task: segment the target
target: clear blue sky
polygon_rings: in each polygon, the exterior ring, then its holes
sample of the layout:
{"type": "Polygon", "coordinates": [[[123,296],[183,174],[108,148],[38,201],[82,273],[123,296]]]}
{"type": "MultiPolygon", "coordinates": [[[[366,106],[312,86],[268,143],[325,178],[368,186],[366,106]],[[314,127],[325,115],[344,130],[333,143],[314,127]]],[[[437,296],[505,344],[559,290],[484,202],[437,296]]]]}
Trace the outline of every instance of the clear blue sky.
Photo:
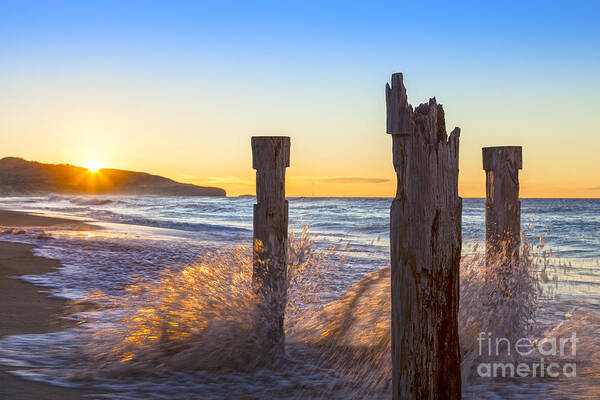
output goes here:
{"type": "Polygon", "coordinates": [[[291,185],[298,194],[394,194],[389,141],[385,134],[383,86],[393,72],[404,71],[410,102],[419,104],[434,95],[445,105],[448,127],[461,126],[461,182],[463,195],[475,195],[483,189],[480,148],[490,144],[524,144],[524,191],[533,195],[549,195],[553,192],[594,198],[600,194],[599,139],[600,1],[451,2],[319,2],[47,1],[4,2],[0,6],[0,126],[2,155],[18,155],[43,161],[83,163],[92,157],[114,167],[141,169],[199,183],[219,182],[234,192],[251,191],[252,171],[249,167],[249,137],[255,133],[292,135],[291,185]],[[373,178],[373,183],[327,185],[317,183],[332,177],[373,178]]]}

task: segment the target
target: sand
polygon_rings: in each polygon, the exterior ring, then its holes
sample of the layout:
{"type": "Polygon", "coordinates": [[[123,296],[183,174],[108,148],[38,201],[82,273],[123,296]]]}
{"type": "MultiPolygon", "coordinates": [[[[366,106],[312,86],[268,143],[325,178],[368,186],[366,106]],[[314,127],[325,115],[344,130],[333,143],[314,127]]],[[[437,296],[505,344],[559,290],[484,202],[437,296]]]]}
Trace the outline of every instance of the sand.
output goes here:
{"type": "MultiPolygon", "coordinates": [[[[19,279],[12,279],[10,276],[47,273],[60,266],[58,261],[32,255],[33,246],[19,243],[0,242],[0,337],[17,334],[36,334],[63,330],[73,325],[72,321],[61,319],[65,314],[66,301],[51,298],[45,293],[39,293],[42,289],[19,279]]],[[[90,392],[83,390],[57,387],[41,383],[27,381],[12,375],[6,372],[17,368],[0,366],[0,399],[30,400],[49,399],[47,400],[59,399],[64,400],[79,399],[90,392]]],[[[67,226],[71,229],[96,229],[93,226],[80,221],[61,218],[48,217],[4,210],[0,210],[0,226],[22,227],[67,226]]]]}

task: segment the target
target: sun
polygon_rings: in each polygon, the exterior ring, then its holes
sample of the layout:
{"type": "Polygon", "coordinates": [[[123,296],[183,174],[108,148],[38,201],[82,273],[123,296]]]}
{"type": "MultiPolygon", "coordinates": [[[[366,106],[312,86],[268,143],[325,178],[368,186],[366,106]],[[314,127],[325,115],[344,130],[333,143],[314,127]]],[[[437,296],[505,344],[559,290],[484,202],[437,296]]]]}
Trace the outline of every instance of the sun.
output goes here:
{"type": "Polygon", "coordinates": [[[99,171],[102,167],[102,165],[97,161],[93,160],[87,163],[87,167],[90,172],[95,173],[99,171]]]}

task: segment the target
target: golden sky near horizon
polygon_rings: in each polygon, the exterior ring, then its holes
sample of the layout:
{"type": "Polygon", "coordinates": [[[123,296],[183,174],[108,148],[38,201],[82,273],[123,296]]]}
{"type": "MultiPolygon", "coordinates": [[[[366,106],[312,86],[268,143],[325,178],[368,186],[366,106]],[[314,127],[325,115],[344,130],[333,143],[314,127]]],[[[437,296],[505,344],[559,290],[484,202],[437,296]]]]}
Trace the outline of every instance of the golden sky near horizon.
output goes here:
{"type": "MultiPolygon", "coordinates": [[[[309,95],[296,96],[290,93],[271,95],[264,93],[261,103],[252,103],[252,93],[233,99],[204,83],[202,91],[187,91],[183,86],[169,91],[159,84],[125,82],[119,87],[95,85],[86,89],[85,82],[70,81],[41,90],[33,83],[6,88],[13,101],[0,110],[0,128],[3,133],[1,156],[17,156],[42,162],[87,165],[94,159],[107,167],[149,172],[185,182],[226,188],[228,195],[254,194],[254,171],[251,167],[250,136],[255,135],[285,135],[291,137],[291,165],[287,172],[287,194],[291,196],[359,196],[392,197],[395,193],[395,179],[391,157],[391,136],[385,133],[385,110],[384,87],[387,77],[378,80],[371,76],[366,84],[357,89],[349,88],[335,94],[322,93],[314,99],[309,95]]],[[[485,197],[485,175],[482,169],[481,147],[497,145],[523,145],[523,169],[520,174],[521,197],[600,197],[600,138],[597,134],[600,120],[593,103],[574,102],[567,96],[557,101],[555,97],[545,97],[533,103],[533,93],[526,93],[506,103],[504,94],[489,94],[485,102],[463,92],[459,98],[445,85],[436,92],[435,84],[405,74],[409,100],[413,105],[428,100],[425,93],[436,94],[438,101],[444,104],[448,132],[456,125],[461,126],[459,192],[462,197],[485,197]]],[[[322,88],[309,88],[316,97],[322,88]]]]}
{"type": "MultiPolygon", "coordinates": [[[[28,115],[15,113],[4,119],[3,125],[20,134],[4,136],[2,156],[19,156],[32,160],[54,163],[64,162],[85,166],[95,159],[104,166],[154,173],[185,182],[226,188],[228,195],[254,194],[254,171],[251,167],[250,137],[254,134],[291,135],[291,165],[287,172],[287,195],[292,196],[358,196],[391,197],[395,194],[395,178],[391,157],[391,137],[385,133],[383,90],[380,86],[379,95],[373,90],[372,103],[364,114],[353,112],[326,118],[327,111],[322,109],[305,120],[295,119],[295,125],[276,120],[263,129],[253,118],[233,120],[226,114],[205,116],[199,104],[196,119],[181,120],[162,107],[137,114],[98,109],[89,104],[66,104],[64,109],[35,110],[37,118],[30,119],[28,115]],[[325,128],[310,126],[318,118],[325,128]],[[345,129],[335,129],[343,121],[345,129]]],[[[493,145],[523,145],[523,169],[520,174],[521,197],[600,197],[600,169],[598,165],[598,138],[593,134],[594,128],[580,121],[578,127],[562,115],[553,122],[552,115],[543,115],[517,116],[511,121],[497,119],[495,123],[486,123],[492,116],[456,113],[457,106],[445,106],[448,128],[450,121],[461,127],[459,192],[462,197],[485,197],[485,177],[481,160],[481,147],[493,145]],[[577,129],[581,135],[565,135],[566,128],[577,129]]],[[[597,117],[590,117],[592,121],[600,123],[597,117]]],[[[263,117],[268,121],[269,115],[266,111],[263,117]]]]}

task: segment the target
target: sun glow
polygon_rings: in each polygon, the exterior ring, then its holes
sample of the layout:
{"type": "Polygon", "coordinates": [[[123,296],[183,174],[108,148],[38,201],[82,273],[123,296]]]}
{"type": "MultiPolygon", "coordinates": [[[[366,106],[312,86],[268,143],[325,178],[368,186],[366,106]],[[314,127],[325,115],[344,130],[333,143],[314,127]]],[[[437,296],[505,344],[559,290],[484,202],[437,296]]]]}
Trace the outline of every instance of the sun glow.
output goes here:
{"type": "Polygon", "coordinates": [[[102,167],[102,165],[97,161],[94,160],[87,163],[87,167],[89,171],[95,173],[99,171],[102,167]]]}

